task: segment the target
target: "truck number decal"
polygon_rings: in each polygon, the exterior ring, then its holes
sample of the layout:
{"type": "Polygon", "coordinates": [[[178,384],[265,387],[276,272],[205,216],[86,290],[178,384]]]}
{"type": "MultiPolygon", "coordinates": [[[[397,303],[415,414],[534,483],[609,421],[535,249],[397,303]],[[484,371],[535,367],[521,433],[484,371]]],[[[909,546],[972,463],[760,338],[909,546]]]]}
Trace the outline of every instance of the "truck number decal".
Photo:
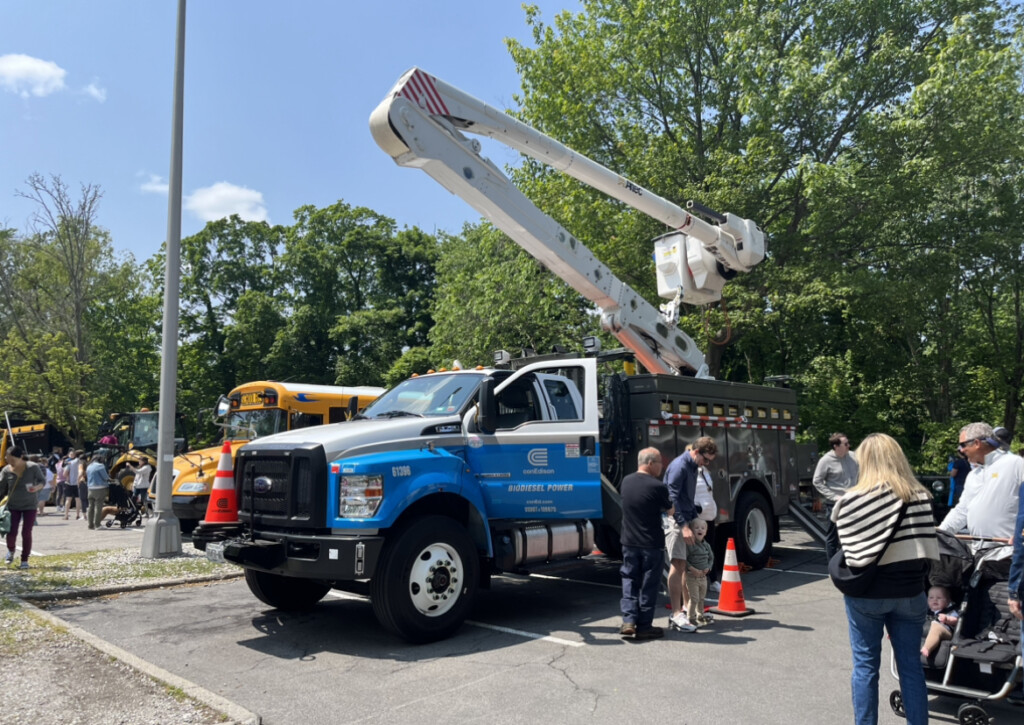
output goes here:
{"type": "Polygon", "coordinates": [[[397,466],[392,466],[392,477],[407,477],[411,475],[411,467],[408,465],[401,465],[397,466]]]}

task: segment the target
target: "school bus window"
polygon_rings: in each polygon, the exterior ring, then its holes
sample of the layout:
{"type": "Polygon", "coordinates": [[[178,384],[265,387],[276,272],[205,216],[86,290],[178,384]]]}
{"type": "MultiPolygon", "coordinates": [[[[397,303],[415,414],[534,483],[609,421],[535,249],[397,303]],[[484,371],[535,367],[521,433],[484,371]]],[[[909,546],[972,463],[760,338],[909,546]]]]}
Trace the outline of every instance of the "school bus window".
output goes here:
{"type": "Polygon", "coordinates": [[[678,406],[680,414],[691,414],[691,404],[688,402],[680,402],[678,406]]]}
{"type": "Polygon", "coordinates": [[[748,418],[754,417],[753,416],[753,409],[750,407],[745,407],[744,410],[744,416],[748,418]]]}
{"type": "Polygon", "coordinates": [[[793,412],[788,409],[783,409],[783,419],[786,420],[791,420],[792,418],[792,413],[793,412]]]}
{"type": "Polygon", "coordinates": [[[779,419],[780,416],[779,409],[775,408],[771,408],[771,418],[774,419],[779,419]]]}
{"type": "Polygon", "coordinates": [[[713,415],[720,416],[724,415],[724,406],[719,404],[712,405],[713,415]]]}
{"type": "Polygon", "coordinates": [[[666,400],[662,400],[660,406],[661,411],[671,413],[672,411],[672,405],[671,401],[666,400]]]}
{"type": "Polygon", "coordinates": [[[708,404],[699,402],[696,405],[696,411],[698,415],[707,415],[708,411],[708,404]]]}
{"type": "Polygon", "coordinates": [[[767,409],[765,408],[758,407],[757,410],[757,417],[760,418],[767,418],[767,409]]]}
{"type": "Polygon", "coordinates": [[[728,405],[728,415],[735,418],[738,414],[738,406],[734,405],[728,405]]]}

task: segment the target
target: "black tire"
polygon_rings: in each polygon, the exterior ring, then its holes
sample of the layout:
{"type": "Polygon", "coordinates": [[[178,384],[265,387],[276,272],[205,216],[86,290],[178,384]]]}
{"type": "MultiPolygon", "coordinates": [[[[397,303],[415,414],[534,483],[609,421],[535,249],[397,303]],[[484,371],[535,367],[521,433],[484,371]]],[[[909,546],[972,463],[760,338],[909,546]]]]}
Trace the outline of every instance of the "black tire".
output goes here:
{"type": "Polygon", "coordinates": [[[314,580],[283,576],[251,569],[245,569],[245,580],[252,593],[261,601],[270,606],[283,611],[293,611],[309,609],[316,605],[330,590],[330,586],[314,580]]]}
{"type": "Polygon", "coordinates": [[[130,494],[133,490],[135,474],[127,465],[123,466],[110,477],[118,481],[122,487],[130,494]]]}
{"type": "Polygon", "coordinates": [[[760,569],[766,566],[770,558],[774,533],[774,518],[769,503],[759,494],[748,491],[740,495],[736,510],[735,529],[735,542],[738,560],[754,569],[760,569]]]}
{"type": "Polygon", "coordinates": [[[903,705],[902,694],[900,690],[895,690],[890,692],[889,701],[890,705],[895,715],[902,718],[906,718],[906,713],[903,705]]]}
{"type": "Polygon", "coordinates": [[[471,611],[479,583],[479,562],[475,545],[465,529],[453,519],[441,516],[430,516],[415,521],[394,533],[386,543],[370,584],[370,593],[374,614],[384,627],[413,643],[433,642],[449,637],[458,629],[471,611]]]}
{"type": "Polygon", "coordinates": [[[179,526],[180,530],[183,534],[190,535],[198,525],[199,521],[192,519],[179,519],[179,526]]]}
{"type": "Polygon", "coordinates": [[[105,526],[108,528],[111,528],[113,523],[113,520],[110,520],[105,522],[105,526]]]}
{"type": "Polygon", "coordinates": [[[984,709],[979,705],[972,703],[965,703],[959,707],[957,714],[959,725],[988,725],[994,722],[994,718],[990,717],[984,709]]]}
{"type": "Polygon", "coordinates": [[[622,560],[622,548],[619,533],[608,524],[598,521],[593,521],[594,529],[595,543],[597,547],[608,559],[617,560],[622,560]]]}

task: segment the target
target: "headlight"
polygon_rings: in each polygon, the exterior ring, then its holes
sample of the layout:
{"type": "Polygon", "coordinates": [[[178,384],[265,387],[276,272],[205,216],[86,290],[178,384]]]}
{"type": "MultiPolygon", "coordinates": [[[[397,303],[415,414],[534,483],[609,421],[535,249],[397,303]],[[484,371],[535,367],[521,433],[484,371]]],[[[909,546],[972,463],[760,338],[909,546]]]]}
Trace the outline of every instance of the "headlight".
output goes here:
{"type": "Polygon", "coordinates": [[[368,518],[374,516],[380,505],[383,495],[383,475],[342,475],[339,480],[339,516],[343,518],[368,518]]]}
{"type": "Polygon", "coordinates": [[[184,483],[177,488],[178,493],[203,493],[207,492],[207,486],[203,483],[196,482],[192,483],[184,483]]]}

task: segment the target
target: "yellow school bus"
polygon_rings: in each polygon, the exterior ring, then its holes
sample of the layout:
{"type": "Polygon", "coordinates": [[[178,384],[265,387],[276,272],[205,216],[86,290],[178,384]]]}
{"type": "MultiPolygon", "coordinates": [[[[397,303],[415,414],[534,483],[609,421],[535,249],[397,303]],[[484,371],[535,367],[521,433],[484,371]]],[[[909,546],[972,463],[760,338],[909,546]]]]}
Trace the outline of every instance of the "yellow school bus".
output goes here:
{"type": "MultiPolygon", "coordinates": [[[[231,442],[233,460],[239,449],[256,438],[284,431],[344,421],[363,409],[384,392],[384,388],[365,386],[331,386],[263,381],[242,384],[219,399],[215,413],[220,426],[224,429],[224,440],[231,442]]],[[[172,511],[179,520],[182,531],[188,533],[204,518],[223,443],[217,446],[176,455],[173,465],[172,511]]]]}

